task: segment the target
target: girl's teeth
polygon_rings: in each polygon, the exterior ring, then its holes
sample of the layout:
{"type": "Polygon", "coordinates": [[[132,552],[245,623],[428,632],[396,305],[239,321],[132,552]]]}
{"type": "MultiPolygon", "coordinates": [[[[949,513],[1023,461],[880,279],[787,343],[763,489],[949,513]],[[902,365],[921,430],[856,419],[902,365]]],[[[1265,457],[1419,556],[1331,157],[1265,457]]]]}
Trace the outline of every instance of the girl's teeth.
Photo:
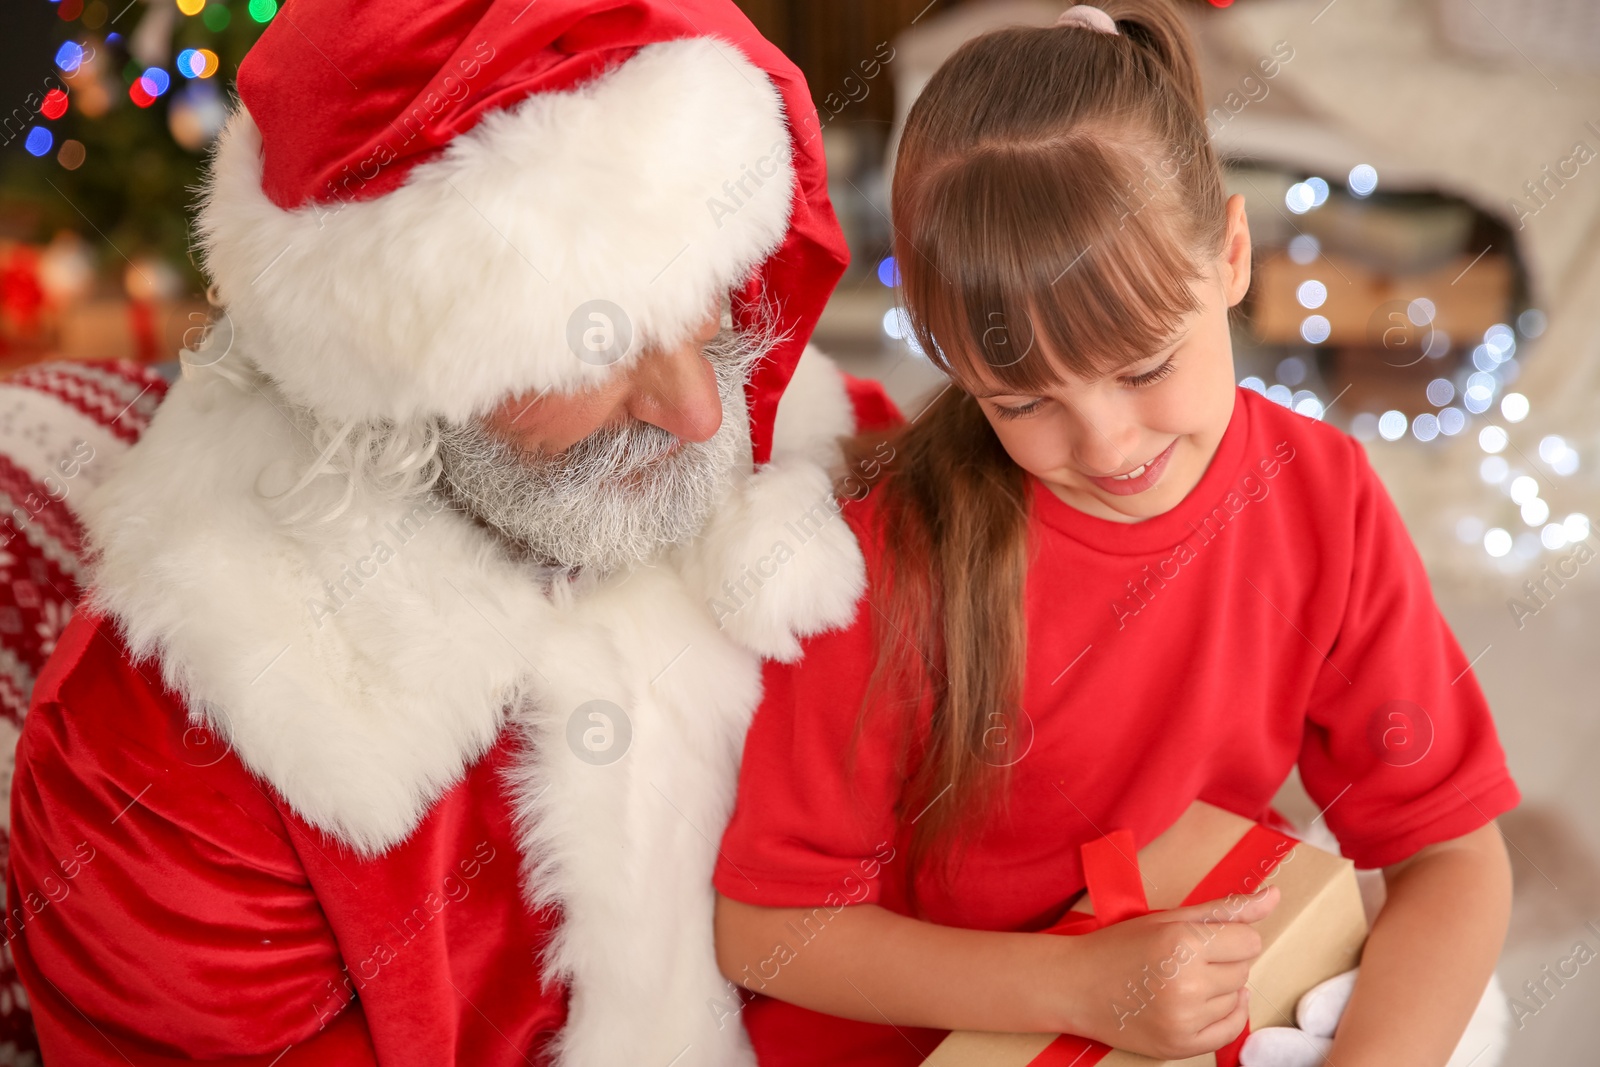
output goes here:
{"type": "Polygon", "coordinates": [[[1139,467],[1125,475],[1119,476],[1113,476],[1113,480],[1129,480],[1138,476],[1145,472],[1148,463],[1139,467]]]}

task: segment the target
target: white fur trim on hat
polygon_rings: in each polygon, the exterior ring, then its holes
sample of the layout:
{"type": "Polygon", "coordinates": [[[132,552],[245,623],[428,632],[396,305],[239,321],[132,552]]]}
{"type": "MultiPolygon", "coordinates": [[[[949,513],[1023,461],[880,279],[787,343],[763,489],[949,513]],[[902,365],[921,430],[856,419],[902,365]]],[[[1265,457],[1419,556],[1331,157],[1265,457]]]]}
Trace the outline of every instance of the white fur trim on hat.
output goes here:
{"type": "Polygon", "coordinates": [[[219,140],[199,223],[206,264],[246,352],[296,401],[335,418],[409,418],[430,413],[459,421],[486,412],[508,396],[546,389],[567,391],[593,384],[636,359],[649,346],[679,344],[715,310],[716,301],[777,249],[787,230],[795,178],[781,97],[766,76],[726,42],[704,37],[648,45],[618,67],[571,91],[539,94],[488,115],[433,159],[415,166],[400,187],[378,198],[280,209],[262,192],[261,135],[241,106],[219,140]]]}

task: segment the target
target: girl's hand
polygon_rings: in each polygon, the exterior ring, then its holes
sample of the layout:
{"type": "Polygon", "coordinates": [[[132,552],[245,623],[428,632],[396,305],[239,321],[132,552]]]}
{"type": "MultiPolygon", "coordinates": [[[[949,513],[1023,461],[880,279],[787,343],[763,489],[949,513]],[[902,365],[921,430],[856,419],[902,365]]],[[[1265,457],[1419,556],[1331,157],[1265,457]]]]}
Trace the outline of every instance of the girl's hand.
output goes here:
{"type": "Polygon", "coordinates": [[[1113,1047],[1160,1059],[1182,1059],[1216,1050],[1238,1036],[1248,1018],[1248,992],[1245,987],[1251,963],[1262,953],[1261,935],[1250,925],[1273,911],[1282,894],[1274,886],[1251,897],[1236,896],[1141,916],[1063,940],[1075,942],[1067,956],[1074,976],[1072,998],[1062,1030],[1098,1040],[1113,1047]]]}

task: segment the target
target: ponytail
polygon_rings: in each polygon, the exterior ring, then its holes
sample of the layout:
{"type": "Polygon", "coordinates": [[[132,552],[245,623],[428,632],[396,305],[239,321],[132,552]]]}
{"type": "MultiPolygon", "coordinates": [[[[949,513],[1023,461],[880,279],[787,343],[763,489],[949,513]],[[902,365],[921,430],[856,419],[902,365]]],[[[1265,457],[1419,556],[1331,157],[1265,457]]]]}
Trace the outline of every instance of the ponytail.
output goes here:
{"type": "Polygon", "coordinates": [[[1174,5],[1166,0],[1106,0],[1100,7],[1113,17],[1121,34],[1135,43],[1143,54],[1162,71],[1168,84],[1183,97],[1183,101],[1197,116],[1204,116],[1206,109],[1197,53],[1191,42],[1190,32],[1185,18],[1174,5]]]}

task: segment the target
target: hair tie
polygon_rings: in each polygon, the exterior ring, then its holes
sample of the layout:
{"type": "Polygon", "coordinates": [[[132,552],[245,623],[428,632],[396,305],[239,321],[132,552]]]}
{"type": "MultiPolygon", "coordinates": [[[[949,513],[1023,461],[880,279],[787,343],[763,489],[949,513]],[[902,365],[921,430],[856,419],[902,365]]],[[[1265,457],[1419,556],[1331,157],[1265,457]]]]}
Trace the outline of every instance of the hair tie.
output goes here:
{"type": "Polygon", "coordinates": [[[1058,19],[1056,26],[1078,25],[1094,30],[1115,35],[1120,32],[1111,16],[1099,7],[1083,4],[1079,4],[1065,10],[1058,19]]]}

